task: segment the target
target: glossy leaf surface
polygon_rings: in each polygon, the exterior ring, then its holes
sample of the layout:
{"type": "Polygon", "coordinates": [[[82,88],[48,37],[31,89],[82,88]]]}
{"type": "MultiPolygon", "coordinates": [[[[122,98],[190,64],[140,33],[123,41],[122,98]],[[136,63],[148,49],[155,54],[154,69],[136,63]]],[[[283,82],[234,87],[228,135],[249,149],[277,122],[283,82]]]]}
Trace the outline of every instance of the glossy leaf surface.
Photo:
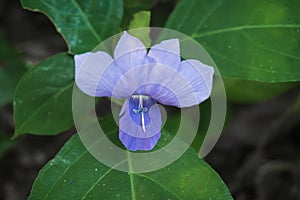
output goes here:
{"type": "MultiPolygon", "coordinates": [[[[232,198],[226,186],[219,176],[213,171],[211,167],[198,157],[197,153],[190,147],[182,157],[167,167],[154,172],[139,174],[121,172],[102,164],[90,155],[79,139],[78,135],[74,135],[65,145],[55,158],[48,163],[40,172],[38,177],[34,184],[29,200],[52,199],[116,199],[188,199],[210,199],[231,200],[232,198]]],[[[107,134],[108,138],[116,139],[118,134],[118,128],[113,126],[111,120],[106,119],[100,123],[106,128],[110,130],[107,134]]],[[[163,147],[171,138],[165,131],[158,145],[158,146],[163,147]]],[[[127,158],[124,158],[124,162],[127,162],[127,158]]],[[[95,145],[99,142],[97,138],[95,145]]]]}
{"type": "Polygon", "coordinates": [[[123,14],[123,0],[53,0],[21,0],[23,7],[35,11],[40,11],[47,15],[53,22],[57,29],[57,31],[61,33],[65,39],[69,47],[69,51],[74,54],[77,54],[90,51],[98,45],[102,41],[118,32],[119,26],[121,22],[123,14]]]}
{"type": "Polygon", "coordinates": [[[188,35],[199,42],[210,54],[216,63],[222,74],[227,77],[233,77],[248,80],[254,80],[266,82],[277,82],[300,81],[300,17],[299,13],[300,1],[296,0],[285,1],[277,0],[264,1],[256,0],[247,0],[243,1],[235,0],[220,0],[216,1],[204,0],[182,0],[178,4],[166,24],[167,28],[175,29],[188,35]]]}
{"type": "Polygon", "coordinates": [[[14,98],[14,117],[16,128],[14,138],[20,134],[29,133],[41,135],[53,135],[65,130],[73,126],[72,107],[72,90],[74,83],[74,63],[73,58],[65,53],[60,53],[43,61],[25,74],[18,84],[14,98]]]}

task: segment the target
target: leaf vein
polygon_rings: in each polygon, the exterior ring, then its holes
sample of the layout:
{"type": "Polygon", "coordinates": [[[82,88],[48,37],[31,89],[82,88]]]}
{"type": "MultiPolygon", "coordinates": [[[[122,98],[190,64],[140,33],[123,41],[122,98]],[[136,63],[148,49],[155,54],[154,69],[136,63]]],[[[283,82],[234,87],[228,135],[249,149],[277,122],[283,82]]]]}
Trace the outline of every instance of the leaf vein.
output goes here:
{"type": "Polygon", "coordinates": [[[296,28],[300,28],[300,24],[267,24],[263,25],[263,24],[261,25],[248,25],[231,27],[209,31],[197,34],[196,33],[191,36],[191,37],[195,39],[198,38],[215,35],[224,33],[233,32],[244,30],[248,30],[265,29],[273,29],[278,28],[276,29],[285,28],[292,28],[290,29],[296,28]]]}
{"type": "MultiPolygon", "coordinates": [[[[78,156],[72,163],[72,165],[70,165],[66,168],[65,169],[58,178],[57,180],[58,180],[62,178],[71,167],[74,166],[75,163],[79,161],[82,157],[88,153],[90,149],[91,149],[103,139],[101,139],[96,141],[90,146],[90,148],[85,151],[78,156]]],[[[43,199],[46,199],[52,190],[58,182],[59,181],[56,181],[49,189],[47,193],[46,194],[43,199]]],[[[107,135],[108,135],[114,132],[116,130],[112,130],[107,133],[107,135]]]]}
{"type": "Polygon", "coordinates": [[[52,100],[58,98],[56,97],[65,92],[75,84],[73,82],[64,87],[58,92],[49,98],[48,99],[47,101],[43,102],[41,106],[32,113],[32,115],[25,120],[20,126],[16,128],[17,130],[16,132],[18,133],[18,130],[20,130],[37,114],[52,100]]]}
{"type": "Polygon", "coordinates": [[[127,160],[122,160],[122,161],[118,163],[112,167],[110,168],[100,177],[99,178],[92,186],[85,194],[81,199],[82,200],[84,200],[88,194],[92,191],[99,182],[107,175],[116,167],[120,165],[127,160]]]}
{"type": "Polygon", "coordinates": [[[97,33],[96,29],[93,26],[88,18],[84,13],[82,9],[79,5],[75,0],[71,0],[71,1],[75,7],[76,7],[83,19],[86,23],[86,24],[90,30],[91,32],[97,40],[99,42],[101,42],[102,41],[100,37],[97,33]]]}
{"type": "Polygon", "coordinates": [[[151,178],[148,176],[141,174],[135,174],[135,175],[145,178],[158,185],[169,192],[174,196],[181,200],[183,200],[182,198],[172,191],[172,190],[156,181],[156,180],[151,178]]]}
{"type": "Polygon", "coordinates": [[[262,48],[275,54],[276,54],[288,57],[294,59],[300,60],[300,57],[288,54],[287,53],[272,49],[260,43],[259,43],[248,35],[247,33],[243,32],[241,33],[250,41],[257,45],[257,46],[262,48]]]}
{"type": "Polygon", "coordinates": [[[223,5],[224,1],[224,0],[222,1],[217,1],[217,3],[204,17],[196,27],[194,32],[197,32],[208,18],[219,8],[223,5]]]}

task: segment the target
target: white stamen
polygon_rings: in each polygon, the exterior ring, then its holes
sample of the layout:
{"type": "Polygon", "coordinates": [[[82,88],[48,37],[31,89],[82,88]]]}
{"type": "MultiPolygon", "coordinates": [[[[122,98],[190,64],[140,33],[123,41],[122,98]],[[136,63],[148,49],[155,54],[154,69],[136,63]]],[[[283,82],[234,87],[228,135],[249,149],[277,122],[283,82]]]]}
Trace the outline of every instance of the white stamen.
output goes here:
{"type": "Polygon", "coordinates": [[[141,114],[142,120],[142,127],[144,132],[146,132],[145,124],[144,119],[144,113],[141,114]]]}
{"type": "MultiPolygon", "coordinates": [[[[141,113],[142,120],[141,118],[142,122],[142,127],[144,132],[146,132],[145,123],[144,116],[144,112],[141,113]]],[[[139,108],[143,109],[143,97],[141,94],[139,97],[139,108]]]]}

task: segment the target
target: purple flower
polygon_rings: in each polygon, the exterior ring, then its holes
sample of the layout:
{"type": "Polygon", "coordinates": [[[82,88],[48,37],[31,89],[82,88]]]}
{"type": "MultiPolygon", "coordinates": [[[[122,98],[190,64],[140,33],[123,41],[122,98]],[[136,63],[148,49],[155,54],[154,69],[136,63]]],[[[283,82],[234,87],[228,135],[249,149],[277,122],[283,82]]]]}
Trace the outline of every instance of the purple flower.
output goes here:
{"type": "Polygon", "coordinates": [[[178,39],[169,39],[153,46],[148,53],[142,42],[138,39],[125,32],[123,33],[114,50],[114,59],[104,51],[90,52],[75,56],[75,78],[77,86],[87,95],[99,97],[111,97],[121,99],[127,98],[120,113],[119,128],[119,137],[124,146],[129,150],[151,150],[157,143],[161,135],[160,131],[162,123],[160,110],[157,103],[173,106],[181,108],[196,105],[207,99],[211,93],[213,78],[213,68],[204,64],[197,60],[192,59],[181,61],[180,54],[180,47],[178,39]]]}

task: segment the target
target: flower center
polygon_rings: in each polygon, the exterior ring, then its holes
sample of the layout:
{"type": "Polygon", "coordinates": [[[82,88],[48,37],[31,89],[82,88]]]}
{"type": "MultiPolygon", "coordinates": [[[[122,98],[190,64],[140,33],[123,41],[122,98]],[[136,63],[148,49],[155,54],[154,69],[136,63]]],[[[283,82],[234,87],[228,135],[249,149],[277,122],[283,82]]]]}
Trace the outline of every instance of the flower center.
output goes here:
{"type": "Polygon", "coordinates": [[[139,101],[138,109],[133,109],[132,111],[136,114],[141,114],[142,128],[145,133],[146,131],[145,124],[145,120],[144,113],[145,113],[149,110],[148,108],[143,106],[143,99],[148,98],[149,98],[149,97],[141,95],[135,95],[131,97],[138,97],[139,101]]]}
{"type": "Polygon", "coordinates": [[[148,108],[146,107],[140,107],[137,109],[133,109],[133,112],[136,114],[140,114],[144,113],[148,111],[148,108]]]}

